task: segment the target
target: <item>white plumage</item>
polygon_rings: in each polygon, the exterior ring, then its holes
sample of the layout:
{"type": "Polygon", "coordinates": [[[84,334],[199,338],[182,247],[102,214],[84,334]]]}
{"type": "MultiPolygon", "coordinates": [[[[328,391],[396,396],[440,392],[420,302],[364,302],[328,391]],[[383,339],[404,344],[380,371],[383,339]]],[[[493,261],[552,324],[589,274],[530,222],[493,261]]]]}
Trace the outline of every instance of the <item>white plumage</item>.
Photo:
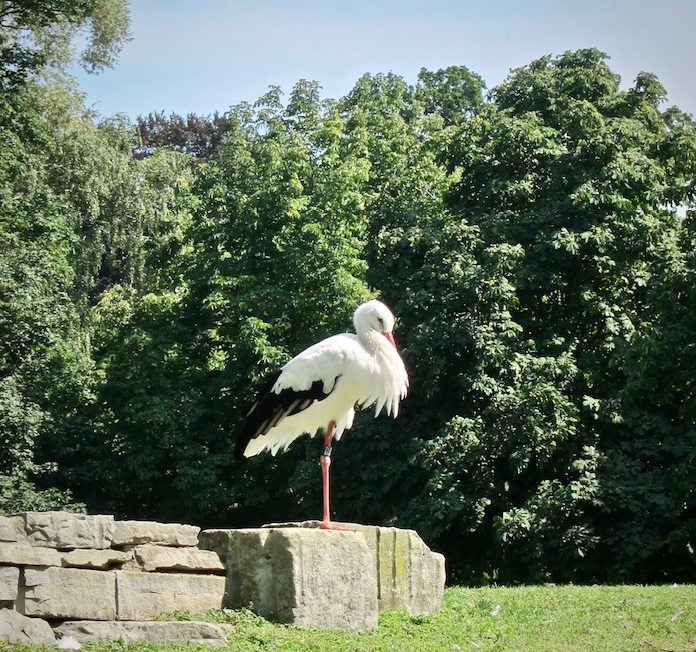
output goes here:
{"type": "Polygon", "coordinates": [[[235,457],[249,457],[268,449],[274,455],[304,433],[314,436],[319,429],[329,429],[330,424],[335,424],[333,435],[337,440],[353,423],[356,404],[363,406],[376,405],[376,417],[385,406],[388,415],[398,416],[399,400],[406,396],[409,381],[403,362],[397,351],[393,338],[394,316],[381,301],[373,300],[361,305],[353,315],[357,335],[343,334],[332,336],[310,347],[291,360],[271,379],[249,411],[241,428],[235,451],[235,457]]]}

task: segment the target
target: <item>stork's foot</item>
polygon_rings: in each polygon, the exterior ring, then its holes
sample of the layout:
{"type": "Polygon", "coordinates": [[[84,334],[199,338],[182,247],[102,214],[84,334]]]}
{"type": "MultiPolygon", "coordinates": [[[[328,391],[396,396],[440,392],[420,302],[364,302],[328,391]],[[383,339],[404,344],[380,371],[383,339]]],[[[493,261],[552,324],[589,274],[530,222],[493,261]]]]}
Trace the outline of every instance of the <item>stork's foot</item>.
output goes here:
{"type": "Polygon", "coordinates": [[[334,530],[355,532],[356,530],[354,528],[344,527],[335,524],[330,521],[322,521],[317,527],[317,529],[334,530]]]}

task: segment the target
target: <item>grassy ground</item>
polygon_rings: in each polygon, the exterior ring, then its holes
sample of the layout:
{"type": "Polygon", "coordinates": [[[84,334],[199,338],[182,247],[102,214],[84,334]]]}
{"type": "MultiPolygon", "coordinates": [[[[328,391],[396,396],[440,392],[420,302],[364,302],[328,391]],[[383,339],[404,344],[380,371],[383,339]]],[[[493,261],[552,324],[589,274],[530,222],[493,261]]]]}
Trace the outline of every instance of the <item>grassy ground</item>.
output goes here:
{"type": "MultiPolygon", "coordinates": [[[[226,624],[231,650],[385,652],[416,650],[421,651],[454,652],[484,650],[532,652],[561,651],[652,652],[656,650],[696,652],[696,586],[682,586],[628,586],[608,587],[554,586],[468,589],[455,587],[446,589],[442,614],[433,618],[414,618],[402,612],[383,614],[377,630],[360,635],[302,630],[268,622],[247,611],[210,612],[204,619],[226,624]]],[[[163,650],[157,646],[145,644],[131,645],[113,643],[85,645],[83,649],[94,652],[163,650]]],[[[167,646],[167,650],[190,649],[184,646],[167,646]]],[[[0,643],[0,651],[11,647],[0,643]]]]}

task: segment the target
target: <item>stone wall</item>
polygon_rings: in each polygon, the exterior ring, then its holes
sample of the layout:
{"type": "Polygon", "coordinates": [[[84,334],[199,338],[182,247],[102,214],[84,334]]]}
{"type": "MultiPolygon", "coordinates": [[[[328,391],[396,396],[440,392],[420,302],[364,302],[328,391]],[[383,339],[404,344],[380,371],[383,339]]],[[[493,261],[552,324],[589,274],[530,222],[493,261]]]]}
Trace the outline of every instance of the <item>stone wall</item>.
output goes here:
{"type": "MultiPolygon", "coordinates": [[[[217,554],[197,547],[200,528],[188,525],[133,521],[115,521],[114,516],[72,514],[61,512],[29,512],[10,516],[0,516],[0,640],[12,640],[12,632],[40,629],[45,639],[53,636],[49,626],[41,627],[39,619],[54,624],[64,621],[61,632],[80,625],[80,621],[147,621],[163,613],[181,610],[197,613],[221,608],[225,587],[224,568],[217,554]]],[[[198,631],[195,639],[209,638],[198,631]]],[[[174,632],[173,640],[183,640],[174,632]]],[[[225,635],[217,628],[221,638],[225,635]]]]}
{"type": "Polygon", "coordinates": [[[353,525],[351,531],[316,530],[316,523],[286,524],[250,529],[201,531],[189,525],[134,521],[116,521],[112,516],[71,514],[63,512],[29,512],[0,518],[0,640],[54,643],[54,633],[73,636],[79,641],[121,638],[128,641],[187,641],[226,646],[224,627],[205,623],[150,622],[160,614],[181,610],[199,613],[224,607],[248,606],[264,617],[298,626],[361,632],[376,627],[379,612],[386,609],[404,609],[415,615],[436,615],[440,610],[445,580],[444,557],[431,551],[413,530],[353,525]]]}

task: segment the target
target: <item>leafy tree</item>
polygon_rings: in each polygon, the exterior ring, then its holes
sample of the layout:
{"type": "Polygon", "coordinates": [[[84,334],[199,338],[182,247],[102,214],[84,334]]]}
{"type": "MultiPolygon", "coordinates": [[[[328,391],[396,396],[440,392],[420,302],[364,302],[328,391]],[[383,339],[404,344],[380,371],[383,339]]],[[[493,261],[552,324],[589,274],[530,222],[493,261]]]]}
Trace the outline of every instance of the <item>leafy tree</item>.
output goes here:
{"type": "Polygon", "coordinates": [[[6,2],[0,8],[0,76],[5,80],[0,107],[1,174],[3,178],[0,215],[0,323],[3,337],[0,349],[0,429],[6,445],[0,465],[0,510],[9,511],[31,508],[84,508],[72,501],[64,475],[71,476],[71,469],[58,469],[55,462],[70,457],[70,443],[85,431],[85,411],[94,408],[93,363],[90,355],[87,293],[98,290],[110,253],[120,248],[126,255],[118,278],[133,282],[142,280],[148,252],[161,251],[159,235],[169,243],[174,233],[165,219],[153,226],[144,207],[161,199],[153,184],[146,188],[131,156],[132,141],[127,126],[106,120],[98,129],[93,123],[95,116],[84,109],[82,97],[67,78],[46,68],[46,63],[58,68],[69,61],[68,41],[81,28],[91,29],[91,40],[82,57],[94,69],[110,64],[127,35],[128,17],[125,2],[6,2]]]}
{"type": "MultiPolygon", "coordinates": [[[[694,289],[696,280],[696,265],[693,215],[687,215],[678,231],[679,237],[674,246],[664,251],[662,263],[650,278],[647,289],[648,303],[652,308],[650,315],[646,315],[637,330],[633,346],[627,354],[626,368],[629,379],[623,393],[623,402],[637,418],[640,429],[657,431],[660,435],[655,447],[659,450],[666,446],[677,459],[674,476],[670,476],[662,501],[663,507],[677,515],[669,536],[670,555],[678,554],[686,548],[693,558],[696,542],[696,520],[694,516],[696,485],[694,481],[696,466],[696,401],[694,395],[696,372],[696,360],[694,356],[693,337],[696,321],[694,289]]],[[[659,459],[657,451],[653,450],[642,453],[659,459]]],[[[683,115],[679,118],[690,124],[691,119],[683,115]]]]}
{"type": "Polygon", "coordinates": [[[457,125],[469,118],[483,107],[483,93],[486,87],[484,80],[478,75],[470,71],[464,66],[451,66],[434,72],[422,68],[418,76],[418,83],[415,90],[415,98],[422,102],[426,114],[434,113],[442,116],[445,126],[457,125]]]}
{"type": "Polygon", "coordinates": [[[140,115],[137,119],[137,125],[142,144],[137,147],[135,151],[136,158],[143,158],[152,154],[156,148],[165,148],[194,156],[200,161],[208,160],[217,149],[223,137],[227,120],[225,116],[220,116],[216,111],[212,116],[198,116],[192,113],[188,114],[185,119],[180,115],[173,113],[167,118],[163,111],[151,113],[145,118],[140,115]]]}
{"type": "MultiPolygon", "coordinates": [[[[411,347],[412,329],[416,326],[405,313],[400,292],[405,270],[391,248],[384,260],[385,243],[396,241],[400,234],[421,223],[425,231],[440,218],[444,194],[449,184],[446,171],[436,161],[443,139],[443,119],[438,115],[424,113],[422,104],[414,99],[414,90],[399,77],[390,75],[364,75],[349,94],[336,105],[345,125],[341,156],[364,172],[359,194],[367,225],[364,256],[368,263],[366,280],[397,314],[396,340],[403,354],[412,381],[408,399],[402,404],[400,417],[396,420],[374,417],[372,410],[357,413],[355,425],[334,452],[337,462],[332,472],[336,501],[340,507],[339,518],[364,522],[395,523],[403,514],[410,499],[426,481],[426,475],[408,462],[418,449],[413,433],[420,432],[415,424],[420,423],[417,397],[423,390],[421,379],[415,370],[411,347]]],[[[419,263],[414,240],[400,242],[407,251],[404,257],[416,267],[419,263]]],[[[317,482],[310,475],[305,474],[304,483],[317,482]]]]}
{"type": "MultiPolygon", "coordinates": [[[[61,420],[41,444],[41,458],[58,462],[59,468],[49,479],[57,486],[68,487],[94,511],[112,512],[121,508],[118,498],[129,494],[118,489],[126,472],[120,468],[122,447],[110,439],[120,412],[137,406],[139,418],[147,419],[163,409],[146,401],[151,388],[163,388],[167,379],[166,369],[150,367],[146,344],[155,335],[154,349],[159,352],[171,338],[170,331],[178,332],[182,328],[171,325],[172,311],[180,299],[185,233],[190,221],[192,174],[186,156],[162,150],[140,163],[130,155],[130,139],[117,138],[121,130],[111,123],[97,127],[79,123],[70,128],[72,146],[89,153],[88,164],[79,170],[86,182],[73,197],[77,225],[82,227],[81,247],[74,251],[74,265],[86,275],[77,289],[83,303],[89,297],[92,302],[80,305],[89,334],[90,374],[60,397],[61,420]],[[114,137],[124,145],[113,147],[114,137]],[[85,214],[78,211],[88,201],[85,214]]],[[[196,387],[196,382],[171,356],[176,386],[196,387]]],[[[179,420],[168,423],[171,428],[182,424],[179,420]]],[[[150,502],[151,513],[165,505],[153,506],[150,502]]],[[[174,393],[174,387],[162,392],[174,393]]]]}
{"type": "Polygon", "coordinates": [[[274,510],[281,514],[295,498],[289,493],[284,473],[259,473],[259,468],[278,465],[290,473],[299,453],[274,460],[252,461],[247,468],[231,469],[234,429],[247,403],[267,372],[319,337],[348,327],[353,308],[369,294],[360,279],[365,267],[360,258],[362,229],[355,178],[362,177],[336,155],[341,143],[340,117],[317,104],[316,84],[298,83],[287,109],[283,108],[275,88],[254,106],[240,105],[230,112],[224,141],[210,162],[197,168],[194,191],[199,199],[181,254],[181,276],[168,287],[147,285],[133,293],[115,286],[96,306],[95,345],[106,378],[99,389],[99,404],[103,406],[104,469],[108,480],[122,487],[116,509],[130,515],[187,518],[241,519],[257,512],[258,502],[274,497],[274,510]],[[261,488],[259,477],[269,478],[261,488]]]}
{"type": "Polygon", "coordinates": [[[126,0],[4,0],[0,5],[0,86],[6,91],[23,83],[27,76],[45,65],[64,67],[74,59],[71,42],[78,34],[86,35],[86,45],[79,58],[81,65],[90,72],[98,72],[115,64],[124,43],[131,39],[128,5],[126,0]]]}
{"type": "Polygon", "coordinates": [[[72,235],[62,216],[63,203],[47,185],[42,155],[50,145],[44,123],[15,96],[5,96],[0,103],[0,283],[0,430],[4,443],[0,457],[0,510],[11,511],[21,505],[64,505],[70,498],[55,492],[37,492],[31,478],[50,470],[52,466],[38,463],[35,458],[36,440],[51,428],[53,417],[46,401],[46,387],[52,383],[70,358],[78,369],[83,353],[80,340],[71,341],[77,325],[72,313],[69,293],[73,276],[67,257],[72,235]]]}
{"type": "MultiPolygon", "coordinates": [[[[437,395],[449,397],[459,387],[463,391],[450,419],[423,449],[422,462],[431,472],[425,493],[416,501],[428,532],[439,533],[455,559],[460,541],[478,550],[477,560],[459,567],[467,578],[498,574],[503,580],[552,578],[595,580],[598,567],[605,579],[659,579],[667,569],[694,567],[685,547],[667,554],[667,541],[679,512],[664,503],[685,446],[679,442],[679,428],[666,433],[642,410],[621,400],[627,382],[624,362],[640,322],[650,311],[645,286],[679,226],[675,212],[665,207],[692,199],[693,158],[673,145],[691,142],[691,126],[658,109],[664,91],[651,75],[640,74],[633,89],[621,93],[617,79],[597,50],[583,50],[553,59],[546,57],[514,72],[506,82],[492,92],[492,103],[460,126],[449,150],[450,170],[458,179],[449,199],[450,210],[461,220],[461,228],[482,240],[470,257],[445,270],[437,264],[429,286],[415,281],[426,270],[415,262],[404,282],[404,295],[413,287],[425,292],[413,302],[422,316],[413,321],[428,323],[423,312],[433,296],[447,292],[447,302],[437,308],[438,324],[470,323],[460,337],[450,339],[447,387],[435,384],[437,395]],[[460,277],[480,295],[474,298],[454,281],[460,277]],[[482,322],[471,321],[481,311],[482,322]]],[[[454,253],[443,231],[427,249],[449,261],[454,253]]],[[[395,238],[399,252],[415,234],[395,238]]],[[[442,349],[433,358],[448,360],[442,349]]]]}

